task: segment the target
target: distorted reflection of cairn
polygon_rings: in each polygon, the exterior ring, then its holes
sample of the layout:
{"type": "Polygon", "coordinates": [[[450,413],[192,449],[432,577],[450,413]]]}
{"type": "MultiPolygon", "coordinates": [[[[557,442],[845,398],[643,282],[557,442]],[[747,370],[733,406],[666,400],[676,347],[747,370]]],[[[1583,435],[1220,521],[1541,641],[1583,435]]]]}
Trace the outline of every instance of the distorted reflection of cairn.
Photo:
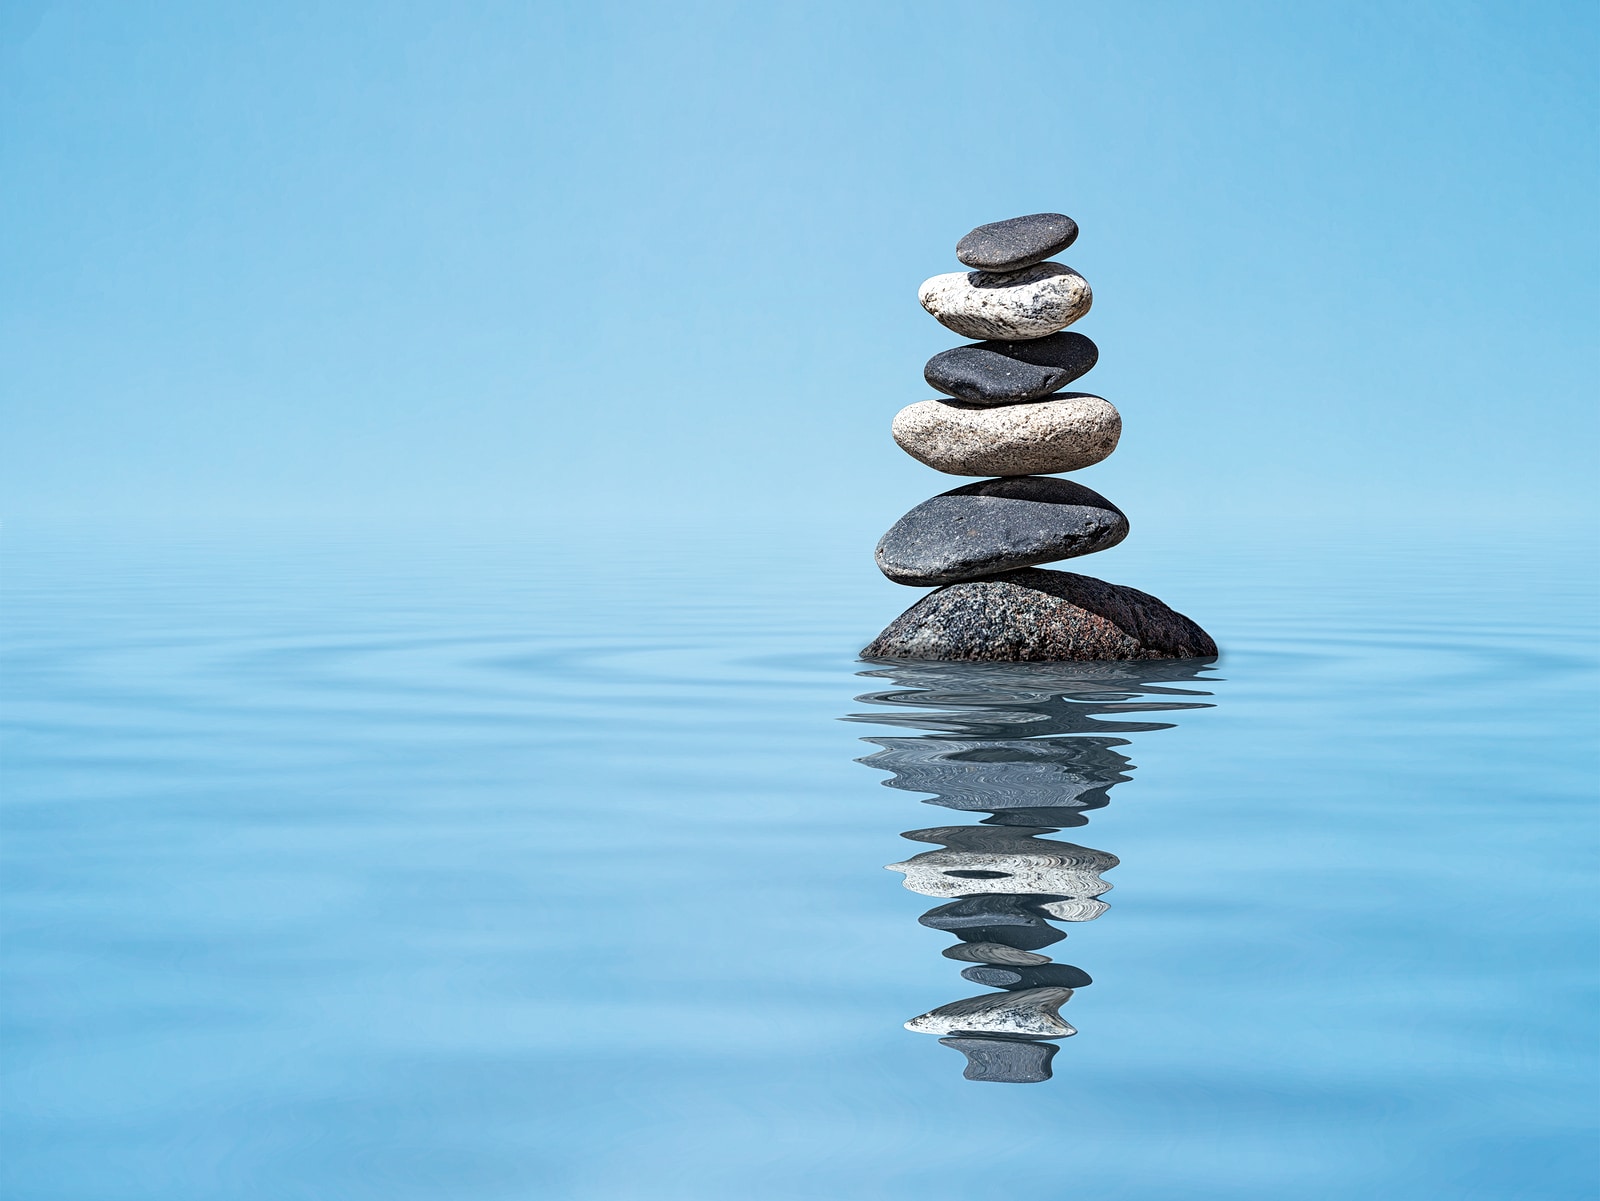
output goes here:
{"type": "Polygon", "coordinates": [[[889,681],[896,687],[857,698],[901,712],[853,715],[854,720],[930,731],[917,735],[863,739],[881,748],[859,762],[893,773],[890,788],[933,794],[925,803],[959,811],[988,813],[981,825],[940,825],[905,832],[904,838],[939,846],[890,865],[914,892],[942,899],[919,920],[960,940],[942,953],[965,965],[962,978],[1001,990],[950,1002],[905,1022],[907,1029],[934,1034],[967,1057],[967,1079],[1018,1083],[1048,1080],[1057,1040],[1076,1033],[1058,1011],[1091,978],[1082,970],[1037,953],[1067,936],[1051,923],[1091,921],[1109,908],[1099,897],[1111,888],[1101,875],[1119,863],[1114,854],[1043,836],[1088,823],[1089,812],[1108,804],[1110,788],[1129,779],[1134,765],[1119,749],[1130,744],[1120,734],[1169,728],[1172,723],[1101,717],[1207,707],[1207,693],[1192,687],[1206,663],[1191,661],[1022,665],[896,662],[860,674],[889,681]]]}
{"type": "Polygon", "coordinates": [[[1041,213],[977,227],[958,242],[955,256],[971,270],[938,275],[924,282],[918,296],[925,310],[954,333],[980,341],[934,354],[923,369],[927,385],[944,395],[909,405],[894,418],[892,434],[899,447],[929,467],[954,476],[989,477],[925,500],[900,518],[878,543],[875,561],[889,579],[908,586],[937,588],[893,621],[863,652],[863,657],[990,661],[1037,661],[1205,657],[1218,653],[1210,636],[1191,620],[1139,589],[1039,566],[1115,547],[1129,533],[1128,519],[1114,503],[1077,482],[1055,477],[1100,463],[1116,449],[1123,425],[1117,409],[1102,397],[1061,390],[1095,366],[1099,352],[1090,338],[1064,329],[1089,311],[1093,296],[1083,276],[1050,258],[1073,244],[1079,227],[1065,214],[1041,213]]]}

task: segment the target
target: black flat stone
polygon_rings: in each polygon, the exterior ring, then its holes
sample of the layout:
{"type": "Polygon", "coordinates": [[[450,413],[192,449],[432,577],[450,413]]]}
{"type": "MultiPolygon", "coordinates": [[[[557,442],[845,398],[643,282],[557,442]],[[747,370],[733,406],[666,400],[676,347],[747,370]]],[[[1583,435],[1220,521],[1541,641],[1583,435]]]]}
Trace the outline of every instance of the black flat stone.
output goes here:
{"type": "Polygon", "coordinates": [[[1051,1061],[1058,1048],[1057,1044],[1016,1039],[967,1037],[946,1037],[939,1040],[941,1044],[962,1052],[968,1061],[963,1075],[967,1080],[1009,1083],[1033,1083],[1047,1081],[1052,1077],[1051,1061]]]}
{"type": "Polygon", "coordinates": [[[951,851],[1006,854],[1035,852],[1048,853],[1051,844],[1047,841],[1041,842],[1037,836],[1057,832],[1046,828],[1017,825],[998,827],[979,824],[931,827],[902,832],[901,837],[913,841],[938,844],[951,851]]]}
{"type": "Polygon", "coordinates": [[[928,911],[917,920],[924,926],[954,934],[964,942],[992,942],[1019,949],[1036,950],[1062,940],[1066,935],[1030,906],[1038,897],[1007,894],[986,894],[958,899],[928,911]]]}
{"type": "Polygon", "coordinates": [[[1087,986],[1093,982],[1086,972],[1072,965],[1053,963],[1033,966],[976,965],[960,972],[963,978],[979,984],[1013,991],[1052,986],[1076,989],[1087,986]]]}
{"type": "MultiPolygon", "coordinates": [[[[1027,827],[1040,826],[1067,828],[1085,825],[1089,820],[1087,814],[1077,809],[1065,807],[1038,807],[1001,811],[983,819],[984,824],[1001,826],[1018,825],[1027,827]]],[[[1102,807],[1108,802],[1103,797],[1095,807],[1102,807]]]]}
{"type": "Polygon", "coordinates": [[[910,586],[934,586],[959,583],[1035,565],[1085,555],[1117,545],[1128,533],[1127,517],[1100,494],[1070,481],[1048,476],[1016,476],[979,481],[933,497],[908,512],[882,537],[875,553],[878,566],[890,580],[910,586]]]}
{"type": "Polygon", "coordinates": [[[933,356],[925,365],[924,378],[932,388],[971,404],[985,406],[1019,403],[1048,397],[1088,372],[1097,363],[1098,349],[1088,337],[1075,332],[1065,331],[1028,341],[1011,342],[992,340],[949,349],[933,356]]]}
{"type": "Polygon", "coordinates": [[[1015,271],[1043,261],[1070,246],[1078,235],[1078,226],[1072,218],[1057,213],[1038,213],[979,226],[963,237],[957,244],[956,257],[967,266],[979,270],[999,272],[1015,271]]]}

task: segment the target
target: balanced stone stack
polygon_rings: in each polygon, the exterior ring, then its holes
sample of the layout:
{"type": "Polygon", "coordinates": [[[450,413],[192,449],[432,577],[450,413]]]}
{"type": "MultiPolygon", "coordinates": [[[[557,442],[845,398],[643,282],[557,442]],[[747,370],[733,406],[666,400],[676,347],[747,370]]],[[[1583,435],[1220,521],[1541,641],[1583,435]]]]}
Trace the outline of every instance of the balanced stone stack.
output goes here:
{"type": "Polygon", "coordinates": [[[1122,430],[1119,412],[1100,396],[1060,390],[1092,369],[1099,355],[1093,341],[1066,328],[1089,311],[1092,296],[1084,277],[1050,258],[1073,244],[1079,230],[1072,218],[1047,212],[980,226],[959,241],[955,254],[971,271],[938,275],[924,282],[918,296],[924,308],[946,327],[977,342],[938,353],[925,365],[925,381],[944,396],[910,405],[895,417],[892,433],[899,446],[919,461],[949,475],[991,477],[950,490],[913,508],[879,541],[876,563],[888,578],[911,587],[938,587],[894,621],[862,653],[866,658],[1014,661],[1213,657],[1217,646],[1200,627],[1147,593],[1084,576],[1037,566],[1093,553],[1120,543],[1129,531],[1127,517],[1110,501],[1083,485],[1055,477],[1102,461],[1115,450],[1122,430]]]}

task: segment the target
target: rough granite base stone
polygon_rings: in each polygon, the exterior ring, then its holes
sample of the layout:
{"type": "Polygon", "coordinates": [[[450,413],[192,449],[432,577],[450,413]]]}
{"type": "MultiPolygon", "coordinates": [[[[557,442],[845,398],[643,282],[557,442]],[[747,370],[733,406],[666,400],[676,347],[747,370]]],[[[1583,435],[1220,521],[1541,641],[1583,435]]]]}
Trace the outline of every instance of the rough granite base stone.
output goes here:
{"type": "Polygon", "coordinates": [[[948,585],[921,599],[902,614],[861,652],[862,658],[1016,662],[1031,661],[1178,659],[1216,656],[1216,643],[1196,623],[1142,591],[1073,573],[1026,568],[983,579],[948,585]]]}

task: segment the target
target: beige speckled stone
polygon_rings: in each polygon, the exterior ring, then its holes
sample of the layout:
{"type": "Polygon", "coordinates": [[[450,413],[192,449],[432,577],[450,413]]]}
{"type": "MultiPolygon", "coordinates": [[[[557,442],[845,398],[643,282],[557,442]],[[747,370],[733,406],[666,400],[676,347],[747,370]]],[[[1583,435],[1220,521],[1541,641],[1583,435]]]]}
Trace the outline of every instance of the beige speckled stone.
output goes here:
{"type": "Polygon", "coordinates": [[[1122,430],[1119,412],[1106,400],[1089,394],[1063,393],[1049,399],[997,407],[983,407],[943,400],[930,400],[906,406],[894,418],[892,434],[899,447],[923,463],[945,473],[969,476],[1047,475],[1075,470],[1104,460],[1115,450],[1122,430]]]}
{"type": "Polygon", "coordinates": [[[1040,338],[1063,329],[1089,311],[1093,296],[1086,280],[1070,268],[1056,262],[1044,262],[1017,271],[1004,273],[977,271],[942,274],[926,280],[919,289],[919,301],[926,310],[948,328],[968,338],[1015,341],[1040,338]]]}

